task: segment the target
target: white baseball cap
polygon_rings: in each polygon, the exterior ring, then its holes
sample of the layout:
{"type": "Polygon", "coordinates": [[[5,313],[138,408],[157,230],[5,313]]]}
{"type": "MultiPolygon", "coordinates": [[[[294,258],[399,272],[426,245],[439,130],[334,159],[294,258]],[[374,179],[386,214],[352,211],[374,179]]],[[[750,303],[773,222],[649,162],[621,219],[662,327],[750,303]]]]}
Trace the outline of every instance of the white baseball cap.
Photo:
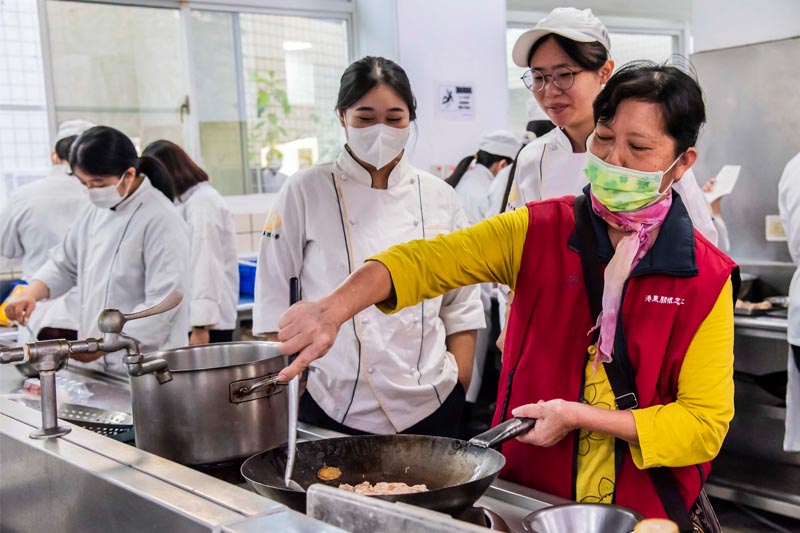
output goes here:
{"type": "Polygon", "coordinates": [[[517,39],[512,52],[512,59],[517,66],[525,68],[529,67],[528,56],[534,44],[541,38],[549,34],[557,34],[577,42],[599,42],[610,52],[610,40],[608,32],[604,24],[592,13],[591,9],[579,10],[575,8],[556,8],[538,22],[534,28],[525,32],[517,39]]]}
{"type": "Polygon", "coordinates": [[[85,131],[95,126],[95,124],[85,120],[77,119],[73,120],[69,120],[61,123],[55,138],[54,144],[58,143],[59,141],[71,136],[77,136],[81,134],[85,131]]]}
{"type": "Polygon", "coordinates": [[[498,130],[483,134],[479,143],[478,149],[493,154],[514,159],[522,146],[522,141],[510,132],[503,130],[498,130]]]}

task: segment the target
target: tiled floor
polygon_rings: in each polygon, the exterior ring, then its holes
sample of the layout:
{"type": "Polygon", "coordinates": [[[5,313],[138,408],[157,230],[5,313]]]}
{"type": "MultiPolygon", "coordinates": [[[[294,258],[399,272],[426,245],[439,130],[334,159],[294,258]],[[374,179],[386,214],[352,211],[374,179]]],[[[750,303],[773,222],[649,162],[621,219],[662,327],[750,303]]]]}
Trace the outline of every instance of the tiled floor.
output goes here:
{"type": "Polygon", "coordinates": [[[787,532],[800,533],[800,520],[786,517],[751,508],[743,508],[729,502],[712,499],[712,503],[719,519],[724,533],[783,533],[787,532]],[[767,522],[759,521],[756,516],[766,520],[767,522]]]}

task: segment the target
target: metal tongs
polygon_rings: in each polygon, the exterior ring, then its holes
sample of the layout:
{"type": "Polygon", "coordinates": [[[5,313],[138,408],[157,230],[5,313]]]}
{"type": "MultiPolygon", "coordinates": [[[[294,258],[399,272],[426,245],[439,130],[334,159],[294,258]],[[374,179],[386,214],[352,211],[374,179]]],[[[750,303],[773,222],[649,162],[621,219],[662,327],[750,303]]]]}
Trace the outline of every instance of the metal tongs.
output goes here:
{"type": "MultiPolygon", "coordinates": [[[[298,413],[299,407],[299,376],[296,376],[288,382],[287,392],[288,414],[288,429],[287,456],[284,477],[285,486],[290,489],[295,491],[306,492],[298,483],[291,479],[295,462],[297,439],[298,413]]],[[[293,276],[290,280],[290,306],[296,304],[300,299],[300,292],[299,279],[293,276]]]]}

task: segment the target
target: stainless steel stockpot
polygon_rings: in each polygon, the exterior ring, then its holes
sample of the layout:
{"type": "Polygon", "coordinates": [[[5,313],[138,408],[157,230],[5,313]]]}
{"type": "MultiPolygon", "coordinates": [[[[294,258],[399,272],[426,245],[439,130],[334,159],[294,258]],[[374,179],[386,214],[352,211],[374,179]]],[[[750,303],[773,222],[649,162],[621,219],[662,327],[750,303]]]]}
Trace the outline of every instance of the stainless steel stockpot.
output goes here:
{"type": "Polygon", "coordinates": [[[287,398],[284,386],[275,383],[276,374],[287,364],[287,358],[277,350],[277,342],[233,342],[181,348],[148,354],[147,360],[160,358],[166,360],[173,377],[172,381],[160,385],[153,375],[131,377],[132,403],[136,444],[138,448],[186,465],[203,465],[230,462],[285,443],[287,438],[287,398]]]}

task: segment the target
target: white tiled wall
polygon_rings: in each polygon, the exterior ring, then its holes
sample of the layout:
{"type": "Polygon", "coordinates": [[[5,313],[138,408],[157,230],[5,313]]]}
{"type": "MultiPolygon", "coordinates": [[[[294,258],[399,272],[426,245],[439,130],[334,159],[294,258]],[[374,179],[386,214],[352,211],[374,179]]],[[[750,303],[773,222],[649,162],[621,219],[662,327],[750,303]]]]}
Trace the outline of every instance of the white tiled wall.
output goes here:
{"type": "Polygon", "coordinates": [[[237,236],[237,251],[240,256],[257,254],[262,233],[262,230],[267,213],[252,213],[250,214],[239,213],[234,214],[237,236]]]}
{"type": "Polygon", "coordinates": [[[225,200],[234,217],[237,236],[237,251],[240,256],[257,254],[260,243],[264,222],[277,194],[253,194],[240,196],[226,196],[225,200]]]}

